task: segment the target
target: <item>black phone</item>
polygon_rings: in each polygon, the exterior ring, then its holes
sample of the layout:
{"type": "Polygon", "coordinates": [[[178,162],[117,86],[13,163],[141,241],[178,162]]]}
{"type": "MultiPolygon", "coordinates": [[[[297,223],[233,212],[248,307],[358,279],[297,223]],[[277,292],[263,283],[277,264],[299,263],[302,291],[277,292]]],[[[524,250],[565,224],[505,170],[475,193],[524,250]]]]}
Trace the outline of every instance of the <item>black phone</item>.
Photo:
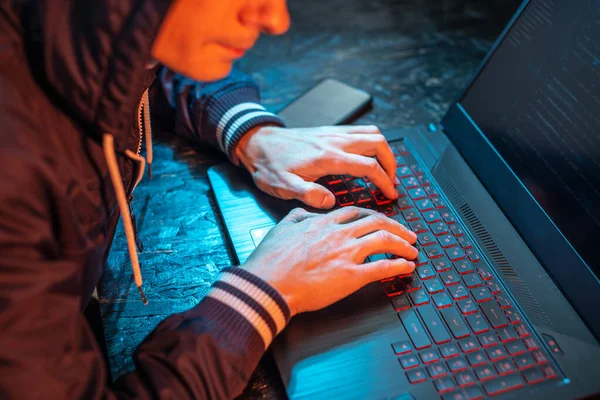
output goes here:
{"type": "Polygon", "coordinates": [[[300,127],[312,127],[348,124],[370,109],[372,102],[372,96],[366,92],[334,79],[325,79],[301,95],[282,110],[278,114],[289,128],[300,127]]]}

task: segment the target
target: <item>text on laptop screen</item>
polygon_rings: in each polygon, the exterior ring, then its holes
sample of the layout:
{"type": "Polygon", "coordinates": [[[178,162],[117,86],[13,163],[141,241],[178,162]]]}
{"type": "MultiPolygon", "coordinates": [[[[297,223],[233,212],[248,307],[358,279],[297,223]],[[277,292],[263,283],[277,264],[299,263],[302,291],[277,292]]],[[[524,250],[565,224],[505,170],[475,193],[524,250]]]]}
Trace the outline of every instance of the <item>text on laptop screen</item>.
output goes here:
{"type": "Polygon", "coordinates": [[[461,100],[462,105],[487,138],[596,275],[600,279],[600,0],[559,1],[551,0],[535,1],[529,3],[472,85],[461,100]]]}

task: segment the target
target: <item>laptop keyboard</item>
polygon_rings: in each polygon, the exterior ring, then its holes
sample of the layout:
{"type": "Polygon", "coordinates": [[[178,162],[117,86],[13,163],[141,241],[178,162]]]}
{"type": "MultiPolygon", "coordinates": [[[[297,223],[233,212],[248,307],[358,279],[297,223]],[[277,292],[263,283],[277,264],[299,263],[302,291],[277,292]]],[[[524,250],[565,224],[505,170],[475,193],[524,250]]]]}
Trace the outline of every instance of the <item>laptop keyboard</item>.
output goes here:
{"type": "MultiPolygon", "coordinates": [[[[391,344],[391,350],[397,355],[399,363],[410,383],[417,385],[430,380],[443,399],[478,399],[503,393],[557,378],[559,374],[551,359],[509,298],[491,270],[459,223],[458,218],[447,206],[437,187],[402,141],[391,145],[397,162],[396,188],[401,196],[395,202],[385,198],[377,188],[366,179],[337,175],[328,176],[319,181],[334,193],[339,207],[352,205],[376,210],[409,227],[418,237],[416,246],[419,250],[414,274],[409,277],[395,277],[382,281],[382,286],[410,339],[391,344]]],[[[395,257],[390,254],[380,254],[369,257],[371,261],[395,257]]]]}

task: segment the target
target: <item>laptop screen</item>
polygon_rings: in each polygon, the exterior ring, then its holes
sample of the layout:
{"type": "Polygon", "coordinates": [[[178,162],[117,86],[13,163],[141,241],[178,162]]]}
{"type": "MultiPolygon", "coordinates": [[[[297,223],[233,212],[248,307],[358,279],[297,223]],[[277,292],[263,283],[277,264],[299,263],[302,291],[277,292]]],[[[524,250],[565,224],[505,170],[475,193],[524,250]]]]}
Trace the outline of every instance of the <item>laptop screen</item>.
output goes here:
{"type": "Polygon", "coordinates": [[[460,101],[462,105],[487,138],[594,273],[600,279],[600,17],[600,0],[562,1],[530,1],[525,12],[521,14],[484,68],[460,101]]]}

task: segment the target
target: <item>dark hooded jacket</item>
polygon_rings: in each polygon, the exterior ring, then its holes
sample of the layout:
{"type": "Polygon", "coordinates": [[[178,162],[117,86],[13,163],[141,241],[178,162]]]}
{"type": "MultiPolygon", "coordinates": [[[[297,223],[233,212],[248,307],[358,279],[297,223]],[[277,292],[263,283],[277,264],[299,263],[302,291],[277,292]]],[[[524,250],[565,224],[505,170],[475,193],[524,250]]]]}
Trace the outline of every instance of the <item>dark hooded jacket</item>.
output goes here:
{"type": "Polygon", "coordinates": [[[151,128],[140,116],[150,109],[168,123],[173,132],[225,151],[232,158],[237,141],[251,128],[265,124],[282,125],[280,120],[260,107],[257,86],[246,76],[235,72],[222,81],[204,84],[187,79],[163,68],[145,69],[151,61],[150,48],[170,2],[165,0],[0,0],[0,399],[154,398],[231,398],[241,391],[268,344],[289,320],[289,309],[280,295],[262,280],[239,268],[227,268],[204,300],[191,310],[165,319],[134,353],[136,369],[109,386],[103,356],[82,313],[102,275],[106,257],[122,207],[117,203],[118,185],[128,200],[144,160],[138,155],[143,134],[151,128]],[[111,159],[119,172],[111,177],[109,166],[111,159]],[[109,136],[112,158],[105,147],[109,136]]]}

